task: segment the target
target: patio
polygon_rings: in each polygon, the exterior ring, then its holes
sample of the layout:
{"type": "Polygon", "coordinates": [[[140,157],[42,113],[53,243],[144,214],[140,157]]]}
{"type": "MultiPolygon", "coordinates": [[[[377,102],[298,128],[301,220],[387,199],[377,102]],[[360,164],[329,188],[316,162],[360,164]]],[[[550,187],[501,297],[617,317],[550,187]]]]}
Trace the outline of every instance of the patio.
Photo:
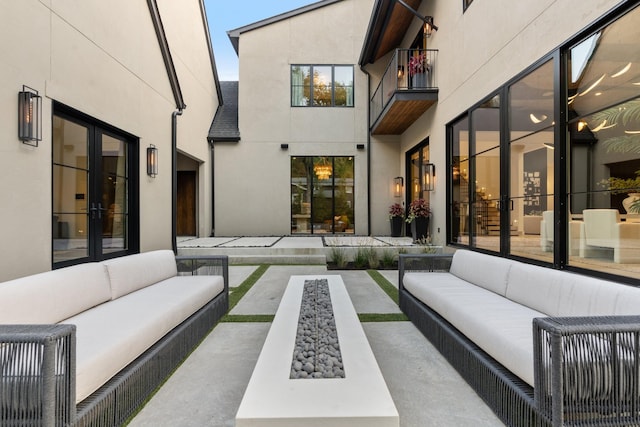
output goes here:
{"type": "Polygon", "coordinates": [[[397,288],[398,271],[382,271],[372,276],[366,271],[327,271],[325,266],[273,265],[268,267],[232,265],[230,269],[230,284],[233,292],[246,293],[230,311],[228,318],[217,326],[131,422],[129,426],[234,426],[236,413],[270,326],[270,321],[277,309],[290,275],[329,274],[341,274],[357,313],[366,320],[363,327],[399,413],[401,426],[503,426],[501,422],[412,324],[407,321],[396,321],[402,316],[396,304],[375,281],[373,277],[397,288]]]}

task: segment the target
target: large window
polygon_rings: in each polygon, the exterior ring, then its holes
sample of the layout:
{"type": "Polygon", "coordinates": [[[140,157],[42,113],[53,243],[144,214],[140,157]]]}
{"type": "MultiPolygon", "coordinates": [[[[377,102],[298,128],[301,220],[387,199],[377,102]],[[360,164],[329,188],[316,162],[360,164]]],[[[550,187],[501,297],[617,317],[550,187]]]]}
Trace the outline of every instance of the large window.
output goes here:
{"type": "Polygon", "coordinates": [[[53,117],[53,211],[52,223],[53,245],[53,265],[57,267],[83,262],[100,260],[108,257],[126,254],[137,250],[137,208],[135,204],[134,189],[137,167],[136,144],[127,136],[97,124],[89,119],[68,113],[65,109],[58,108],[53,117]]]}
{"type": "Polygon", "coordinates": [[[640,130],[640,48],[637,42],[640,32],[640,9],[635,9],[605,28],[592,34],[571,47],[568,53],[569,60],[567,77],[568,95],[567,105],[569,121],[566,127],[569,145],[570,167],[569,186],[569,222],[579,225],[572,234],[569,264],[604,271],[626,274],[637,270],[640,265],[640,201],[640,130]]]}
{"type": "Polygon", "coordinates": [[[592,33],[554,52],[497,90],[499,96],[488,98],[466,112],[448,126],[449,192],[450,213],[448,233],[448,243],[496,252],[502,255],[526,258],[562,269],[590,270],[601,274],[640,279],[640,45],[636,42],[640,34],[640,7],[627,11],[611,23],[598,25],[592,33]]]}
{"type": "Polygon", "coordinates": [[[318,157],[291,157],[291,212],[292,234],[354,233],[354,164],[353,157],[335,157],[322,156],[318,157]]]}
{"type": "Polygon", "coordinates": [[[291,105],[298,107],[354,107],[354,75],[353,66],[337,65],[291,65],[291,105]]]}
{"type": "Polygon", "coordinates": [[[450,219],[450,242],[463,244],[496,252],[500,250],[500,142],[501,138],[500,125],[500,95],[495,95],[484,102],[450,126],[450,139],[451,153],[449,165],[451,174],[450,211],[452,215],[450,219]]]}
{"type": "Polygon", "coordinates": [[[510,167],[509,184],[509,201],[510,254],[553,262],[554,238],[554,128],[554,98],[553,61],[550,60],[518,80],[508,87],[509,101],[509,163],[510,167]]]}

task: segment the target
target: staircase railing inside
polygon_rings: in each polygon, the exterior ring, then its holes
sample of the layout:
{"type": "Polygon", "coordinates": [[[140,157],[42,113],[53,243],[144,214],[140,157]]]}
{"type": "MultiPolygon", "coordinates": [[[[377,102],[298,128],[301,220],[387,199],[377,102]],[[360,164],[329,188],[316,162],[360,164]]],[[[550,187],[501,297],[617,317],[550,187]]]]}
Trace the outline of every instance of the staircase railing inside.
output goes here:
{"type": "Polygon", "coordinates": [[[414,91],[427,90],[437,88],[436,79],[436,66],[438,50],[432,49],[397,49],[386,69],[384,74],[373,95],[370,101],[371,106],[370,111],[372,124],[376,121],[394,94],[398,91],[414,91]]]}

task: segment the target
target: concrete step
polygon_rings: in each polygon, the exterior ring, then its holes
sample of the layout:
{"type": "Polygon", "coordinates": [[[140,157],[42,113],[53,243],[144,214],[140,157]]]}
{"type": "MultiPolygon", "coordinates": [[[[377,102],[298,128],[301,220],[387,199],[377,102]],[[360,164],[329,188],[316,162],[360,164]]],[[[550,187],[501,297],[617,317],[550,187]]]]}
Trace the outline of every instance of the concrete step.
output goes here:
{"type": "Polygon", "coordinates": [[[262,264],[285,265],[325,265],[327,261],[325,255],[319,255],[307,254],[303,255],[289,254],[280,255],[274,254],[263,254],[239,255],[229,254],[229,265],[251,265],[262,264]]]}

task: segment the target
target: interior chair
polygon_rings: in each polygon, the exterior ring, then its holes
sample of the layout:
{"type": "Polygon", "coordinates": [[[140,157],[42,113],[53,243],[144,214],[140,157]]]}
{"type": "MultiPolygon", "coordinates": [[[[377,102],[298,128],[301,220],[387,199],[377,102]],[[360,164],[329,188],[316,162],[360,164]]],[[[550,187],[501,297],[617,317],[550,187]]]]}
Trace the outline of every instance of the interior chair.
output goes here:
{"type": "MultiPolygon", "coordinates": [[[[541,249],[545,252],[553,252],[554,232],[554,211],[550,210],[542,212],[542,219],[540,225],[540,237],[541,249]]],[[[581,230],[581,221],[570,220],[569,223],[569,255],[576,256],[580,253],[582,231],[581,230]]]]}
{"type": "Polygon", "coordinates": [[[640,223],[630,222],[622,222],[617,209],[585,209],[583,213],[582,237],[580,247],[580,256],[588,258],[603,257],[603,248],[613,249],[613,262],[618,263],[640,263],[640,223]]]}

